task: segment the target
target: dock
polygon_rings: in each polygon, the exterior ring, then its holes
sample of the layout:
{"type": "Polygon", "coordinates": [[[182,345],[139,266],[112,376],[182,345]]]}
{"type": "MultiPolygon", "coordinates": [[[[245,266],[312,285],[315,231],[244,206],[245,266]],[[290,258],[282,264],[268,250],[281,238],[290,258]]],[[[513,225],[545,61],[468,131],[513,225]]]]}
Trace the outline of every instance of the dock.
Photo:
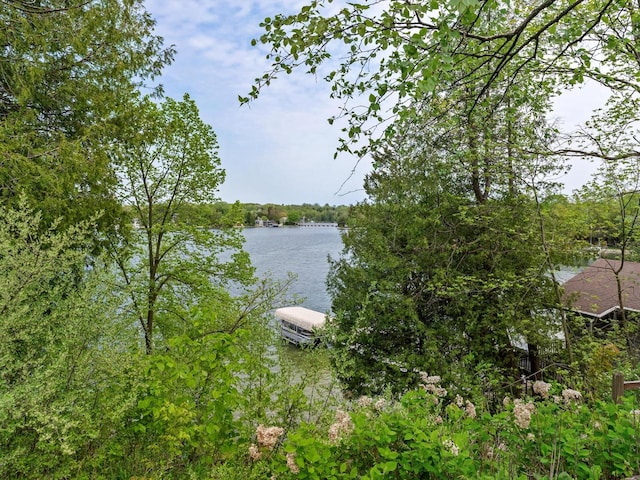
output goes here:
{"type": "Polygon", "coordinates": [[[338,223],[328,222],[301,222],[296,224],[297,226],[304,227],[338,227],[338,223]]]}

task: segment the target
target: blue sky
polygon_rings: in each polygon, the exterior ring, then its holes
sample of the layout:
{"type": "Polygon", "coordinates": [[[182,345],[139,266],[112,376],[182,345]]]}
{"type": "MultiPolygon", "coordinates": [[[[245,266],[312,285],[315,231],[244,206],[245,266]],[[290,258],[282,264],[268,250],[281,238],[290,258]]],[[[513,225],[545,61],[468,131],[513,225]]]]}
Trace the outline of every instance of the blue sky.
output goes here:
{"type": "MultiPolygon", "coordinates": [[[[260,22],[266,17],[281,13],[295,13],[307,2],[296,0],[147,0],[146,7],[157,22],[156,32],[164,38],[167,45],[175,45],[177,52],[175,62],[167,68],[161,80],[169,97],[180,98],[186,91],[195,100],[205,121],[214,127],[220,146],[220,157],[228,176],[218,195],[225,201],[289,204],[314,203],[335,205],[355,203],[363,199],[362,180],[369,167],[368,161],[357,163],[355,158],[342,154],[333,158],[340,134],[339,126],[330,126],[326,119],[337,113],[339,104],[329,99],[329,86],[321,79],[299,73],[279,78],[248,106],[240,106],[237,97],[248,93],[254,80],[269,68],[265,46],[251,47],[251,39],[261,36],[260,22]]],[[[601,92],[586,88],[564,96],[557,101],[554,115],[559,118],[565,130],[573,130],[587,119],[593,108],[602,105],[603,99],[601,92]]],[[[567,185],[567,193],[583,184],[595,169],[593,164],[583,161],[576,163],[570,175],[562,179],[567,185]]]]}
{"type": "Polygon", "coordinates": [[[314,203],[335,205],[355,203],[364,198],[362,180],[368,166],[365,161],[356,168],[356,160],[343,154],[334,160],[333,155],[338,143],[339,127],[329,125],[326,119],[336,113],[337,105],[329,100],[329,87],[321,80],[300,73],[282,77],[265,90],[259,99],[247,106],[240,106],[237,97],[248,93],[255,78],[263,74],[269,67],[266,47],[251,47],[251,40],[262,34],[259,24],[265,17],[281,13],[296,13],[304,2],[297,0],[148,0],[145,5],[157,22],[156,32],[164,38],[167,45],[174,44],[177,50],[176,60],[165,71],[160,80],[169,96],[179,99],[186,91],[196,101],[204,121],[212,125],[218,137],[221,161],[228,175],[219,196],[225,201],[289,204],[314,203]]]}

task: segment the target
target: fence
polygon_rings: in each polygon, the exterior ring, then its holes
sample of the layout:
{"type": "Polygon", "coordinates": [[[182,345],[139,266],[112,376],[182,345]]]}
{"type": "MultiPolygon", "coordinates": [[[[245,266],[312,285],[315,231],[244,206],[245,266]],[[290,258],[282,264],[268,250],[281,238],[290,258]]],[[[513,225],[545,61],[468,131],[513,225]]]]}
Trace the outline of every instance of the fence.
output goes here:
{"type": "Polygon", "coordinates": [[[618,403],[622,400],[621,398],[626,390],[631,390],[640,389],[640,380],[630,381],[624,381],[624,377],[622,373],[615,373],[613,377],[612,392],[612,396],[614,403],[618,403]]]}

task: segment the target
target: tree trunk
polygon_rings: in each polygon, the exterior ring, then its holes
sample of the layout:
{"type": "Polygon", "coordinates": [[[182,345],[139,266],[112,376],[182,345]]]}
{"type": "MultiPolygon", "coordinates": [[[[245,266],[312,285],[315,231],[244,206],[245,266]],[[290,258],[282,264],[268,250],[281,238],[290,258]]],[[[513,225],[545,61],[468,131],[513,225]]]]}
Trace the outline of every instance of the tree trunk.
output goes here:
{"type": "Polygon", "coordinates": [[[532,374],[534,380],[542,380],[542,374],[541,370],[542,364],[541,359],[539,355],[539,347],[535,344],[528,344],[528,356],[532,374]]]}

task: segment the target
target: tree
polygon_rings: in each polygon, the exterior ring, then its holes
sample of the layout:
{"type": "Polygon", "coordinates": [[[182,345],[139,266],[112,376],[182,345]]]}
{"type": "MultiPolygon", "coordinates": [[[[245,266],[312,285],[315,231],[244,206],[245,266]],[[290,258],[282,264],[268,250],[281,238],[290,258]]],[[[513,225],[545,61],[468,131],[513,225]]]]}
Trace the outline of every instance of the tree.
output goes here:
{"type": "Polygon", "coordinates": [[[132,108],[125,140],[115,147],[113,161],[121,181],[117,197],[131,208],[132,219],[141,225],[139,234],[129,238],[121,236],[113,239],[111,253],[120,270],[130,296],[129,309],[138,321],[144,335],[146,353],[151,353],[155,342],[161,338],[167,338],[189,326],[188,311],[200,302],[217,298],[229,299],[225,288],[236,282],[246,286],[252,282],[253,274],[247,254],[241,250],[243,236],[232,228],[242,218],[239,204],[233,205],[226,219],[225,228],[210,231],[193,225],[179,215],[181,208],[188,204],[212,203],[224,176],[217,153],[218,145],[212,128],[201,120],[195,103],[186,94],[181,101],[168,99],[158,106],[148,98],[143,98],[132,108]]]}
{"type": "Polygon", "coordinates": [[[329,0],[314,0],[301,7],[299,13],[266,18],[262,24],[266,32],[255,43],[261,42],[271,47],[272,68],[256,81],[250,93],[239,100],[246,102],[254,98],[280,74],[303,68],[312,75],[321,74],[330,85],[333,97],[344,99],[344,107],[338,115],[348,117],[340,149],[347,151],[353,149],[360,154],[377,149],[375,141],[396,136],[395,119],[407,120],[413,116],[415,102],[437,94],[446,96],[452,90],[463,92],[469,85],[474,86],[468,96],[472,109],[492,96],[495,107],[505,103],[516,85],[530,85],[526,90],[541,93],[547,99],[588,79],[600,83],[617,96],[622,104],[638,97],[640,90],[636,74],[638,67],[638,6],[629,0],[619,2],[599,1],[590,2],[555,0],[536,2],[489,0],[429,2],[425,0],[397,0],[354,3],[329,0]],[[354,142],[364,136],[372,141],[359,144],[354,142]]]}
{"type": "Polygon", "coordinates": [[[287,223],[290,224],[296,224],[300,222],[302,218],[301,212],[298,210],[289,210],[287,214],[287,223]]]}
{"type": "Polygon", "coordinates": [[[0,56],[0,199],[4,205],[16,205],[22,193],[27,195],[34,207],[43,212],[44,227],[57,219],[63,228],[93,217],[101,210],[102,215],[96,220],[101,229],[112,229],[119,224],[120,208],[112,193],[117,180],[111,169],[106,150],[118,134],[112,122],[117,107],[144,84],[159,75],[162,67],[172,59],[174,49],[162,47],[162,39],[153,33],[154,21],[145,10],[141,0],[118,0],[80,1],[54,0],[43,2],[10,0],[2,3],[0,11],[0,43],[3,47],[0,56]]]}
{"type": "MultiPolygon", "coordinates": [[[[543,208],[545,194],[540,183],[526,181],[525,175],[556,168],[559,156],[591,157],[614,162],[639,156],[633,143],[618,144],[614,149],[602,147],[602,138],[614,131],[625,132],[637,117],[638,81],[638,8],[633,2],[571,2],[553,0],[543,2],[463,1],[428,2],[423,0],[398,0],[357,3],[314,0],[306,3],[296,15],[278,15],[263,20],[264,33],[259,41],[271,47],[272,68],[256,81],[251,91],[241,102],[251,101],[280,74],[302,68],[312,75],[322,75],[331,86],[331,97],[344,99],[344,106],[330,122],[343,115],[347,120],[339,150],[362,155],[369,153],[376,155],[405,134],[417,145],[424,140],[408,131],[440,125],[438,135],[449,139],[445,153],[452,161],[438,173],[444,178],[451,178],[453,191],[435,183],[431,186],[459,199],[471,196],[476,200],[472,223],[482,217],[475,214],[497,203],[496,212],[525,193],[533,204],[524,210],[538,226],[537,258],[556,286],[549,306],[560,307],[561,297],[553,273],[559,258],[567,258],[571,248],[557,248],[562,242],[552,241],[543,208]],[[535,125],[522,132],[516,116],[542,115],[553,96],[587,79],[595,81],[608,88],[613,95],[603,116],[595,117],[586,142],[576,145],[577,136],[566,136],[564,146],[546,140],[516,145],[521,139],[537,139],[535,125]],[[470,173],[466,186],[457,181],[470,173]]],[[[396,177],[418,175],[412,179],[419,186],[422,172],[404,168],[406,160],[392,147],[398,165],[396,177]]],[[[362,208],[355,218],[365,218],[374,213],[362,208]]],[[[374,163],[374,175],[379,167],[390,168],[388,162],[374,163]]],[[[380,203],[376,191],[371,208],[380,203]]],[[[499,226],[511,228],[489,215],[499,226]]],[[[396,186],[406,193],[408,189],[400,183],[396,186]]],[[[368,239],[360,237],[364,249],[368,239]]],[[[348,288],[346,283],[333,288],[348,288]]],[[[512,226],[519,232],[518,221],[512,226]]]]}
{"type": "Polygon", "coordinates": [[[603,119],[594,118],[593,123],[602,124],[606,127],[592,129],[593,142],[597,147],[597,151],[588,154],[604,159],[592,182],[584,187],[582,193],[584,200],[600,204],[600,209],[608,213],[607,222],[600,222],[599,227],[607,233],[607,238],[611,244],[606,245],[618,250],[619,262],[609,262],[608,265],[616,281],[617,299],[620,308],[616,315],[621,334],[632,356],[637,352],[637,326],[628,324],[629,313],[625,308],[625,295],[620,275],[625,266],[625,262],[634,260],[638,253],[637,248],[640,211],[639,191],[640,187],[640,166],[638,156],[628,152],[637,152],[638,142],[635,112],[629,111],[629,106],[617,104],[620,99],[611,99],[614,107],[602,113],[603,119]],[[615,127],[624,121],[625,129],[619,130],[615,127]]]}
{"type": "MultiPolygon", "coordinates": [[[[374,157],[376,170],[367,176],[365,188],[370,200],[357,206],[353,224],[344,237],[346,256],[332,265],[329,281],[335,314],[333,352],[339,376],[353,392],[378,393],[387,388],[400,392],[419,382],[419,371],[442,375],[453,385],[478,383],[476,378],[460,378],[479,368],[485,381],[496,377],[503,387],[519,377],[519,360],[524,354],[515,341],[521,338],[532,354],[551,343],[551,335],[562,327],[546,312],[550,304],[555,304],[553,284],[536,225],[536,208],[527,183],[528,165],[535,163],[525,152],[534,144],[545,140],[547,128],[534,113],[532,120],[514,110],[495,113],[493,121],[481,126],[467,116],[467,123],[458,125],[457,117],[438,117],[441,105],[432,108],[424,107],[424,121],[401,126],[404,136],[374,157]],[[522,135],[509,137],[509,124],[522,135]]],[[[496,395],[495,384],[489,389],[496,395]]]]}

